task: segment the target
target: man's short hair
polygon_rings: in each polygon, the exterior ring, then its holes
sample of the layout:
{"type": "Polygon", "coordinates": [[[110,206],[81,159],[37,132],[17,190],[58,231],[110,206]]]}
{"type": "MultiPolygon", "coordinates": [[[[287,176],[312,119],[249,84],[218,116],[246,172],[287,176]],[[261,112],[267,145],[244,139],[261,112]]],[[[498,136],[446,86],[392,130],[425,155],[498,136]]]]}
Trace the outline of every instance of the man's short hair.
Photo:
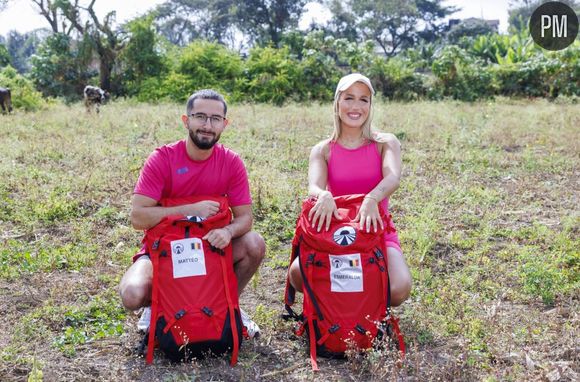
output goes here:
{"type": "Polygon", "coordinates": [[[227,106],[226,102],[224,98],[221,94],[216,91],[212,89],[204,89],[197,91],[190,96],[187,102],[186,107],[186,111],[187,115],[191,114],[193,107],[195,99],[205,99],[216,100],[222,102],[224,109],[224,118],[227,113],[227,106]]]}

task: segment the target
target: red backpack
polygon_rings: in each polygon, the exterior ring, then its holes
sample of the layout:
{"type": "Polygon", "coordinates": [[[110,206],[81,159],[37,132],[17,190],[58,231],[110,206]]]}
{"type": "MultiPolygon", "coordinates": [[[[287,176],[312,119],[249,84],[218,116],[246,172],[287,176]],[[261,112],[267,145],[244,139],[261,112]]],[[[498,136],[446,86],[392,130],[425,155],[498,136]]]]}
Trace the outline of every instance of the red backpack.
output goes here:
{"type": "Polygon", "coordinates": [[[301,335],[306,331],[310,347],[311,364],[314,370],[318,370],[316,359],[317,355],[335,358],[344,357],[345,351],[350,348],[366,349],[372,347],[374,338],[384,335],[380,327],[394,331],[397,336],[399,349],[404,355],[405,347],[398,325],[398,320],[392,316],[390,306],[390,291],[386,250],[383,238],[383,232],[392,232],[394,228],[389,216],[381,211],[385,229],[375,233],[369,233],[358,229],[359,223],[354,221],[365,195],[348,195],[334,198],[341,218],[339,221],[333,217],[329,230],[317,232],[308,220],[308,213],[315,204],[315,198],[303,201],[302,211],[297,221],[290,264],[298,257],[303,283],[304,296],[302,314],[298,315],[291,308],[295,301],[295,291],[287,277],[285,297],[285,306],[290,316],[302,322],[296,334],[301,335]]]}
{"type": "Polygon", "coordinates": [[[242,325],[238,302],[237,279],[233,269],[232,244],[222,250],[212,246],[201,238],[212,229],[223,227],[231,222],[232,216],[226,197],[197,196],[186,198],[162,200],[162,206],[172,206],[193,203],[203,200],[213,200],[220,203],[219,213],[206,219],[179,215],[166,217],[158,224],[147,231],[144,240],[153,265],[153,275],[151,315],[146,361],[151,364],[153,357],[153,350],[156,344],[171,361],[180,361],[203,357],[209,354],[220,355],[231,351],[231,366],[235,365],[242,337],[242,325]]]}

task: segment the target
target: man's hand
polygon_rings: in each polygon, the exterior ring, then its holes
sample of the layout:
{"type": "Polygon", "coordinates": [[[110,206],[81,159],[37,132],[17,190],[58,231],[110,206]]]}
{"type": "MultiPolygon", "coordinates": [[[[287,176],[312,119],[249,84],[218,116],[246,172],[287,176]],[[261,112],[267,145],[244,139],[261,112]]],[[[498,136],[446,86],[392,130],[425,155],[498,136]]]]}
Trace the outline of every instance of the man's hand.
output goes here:
{"type": "Polygon", "coordinates": [[[205,200],[203,201],[183,206],[183,214],[187,216],[197,216],[205,218],[215,215],[219,210],[220,204],[215,201],[205,200]]]}
{"type": "Polygon", "coordinates": [[[208,232],[202,239],[207,241],[213,246],[217,248],[222,249],[228,246],[232,239],[232,233],[229,228],[223,228],[215,229],[208,232]]]}

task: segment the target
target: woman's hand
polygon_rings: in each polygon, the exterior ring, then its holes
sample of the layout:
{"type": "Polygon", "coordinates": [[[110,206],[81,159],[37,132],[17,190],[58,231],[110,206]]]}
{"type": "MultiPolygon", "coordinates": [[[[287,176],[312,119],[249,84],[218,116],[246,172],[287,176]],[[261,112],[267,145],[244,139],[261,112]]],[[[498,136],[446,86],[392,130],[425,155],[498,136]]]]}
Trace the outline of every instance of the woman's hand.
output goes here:
{"type": "Polygon", "coordinates": [[[380,224],[381,229],[384,229],[384,224],[382,219],[380,215],[379,206],[378,200],[368,194],[364,199],[357,215],[354,221],[359,221],[359,229],[370,233],[371,225],[373,228],[373,232],[377,232],[379,226],[380,224]]]}
{"type": "Polygon", "coordinates": [[[336,219],[340,219],[340,217],[336,204],[332,195],[329,191],[322,191],[318,196],[316,203],[313,208],[309,212],[308,219],[311,223],[311,227],[315,227],[318,222],[317,232],[319,232],[324,225],[326,232],[329,228],[333,215],[336,219]]]}

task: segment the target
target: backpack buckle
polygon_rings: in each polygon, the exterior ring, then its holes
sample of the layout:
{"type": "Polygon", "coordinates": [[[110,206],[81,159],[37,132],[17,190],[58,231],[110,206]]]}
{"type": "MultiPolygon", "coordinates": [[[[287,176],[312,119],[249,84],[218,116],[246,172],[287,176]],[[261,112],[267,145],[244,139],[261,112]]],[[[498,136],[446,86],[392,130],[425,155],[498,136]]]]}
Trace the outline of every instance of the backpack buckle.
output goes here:
{"type": "Polygon", "coordinates": [[[181,309],[181,310],[177,312],[174,316],[176,320],[178,320],[182,318],[186,313],[187,312],[183,309],[181,309]]]}
{"type": "Polygon", "coordinates": [[[207,307],[203,307],[201,311],[209,317],[211,317],[213,315],[213,311],[209,308],[207,307]]]}

